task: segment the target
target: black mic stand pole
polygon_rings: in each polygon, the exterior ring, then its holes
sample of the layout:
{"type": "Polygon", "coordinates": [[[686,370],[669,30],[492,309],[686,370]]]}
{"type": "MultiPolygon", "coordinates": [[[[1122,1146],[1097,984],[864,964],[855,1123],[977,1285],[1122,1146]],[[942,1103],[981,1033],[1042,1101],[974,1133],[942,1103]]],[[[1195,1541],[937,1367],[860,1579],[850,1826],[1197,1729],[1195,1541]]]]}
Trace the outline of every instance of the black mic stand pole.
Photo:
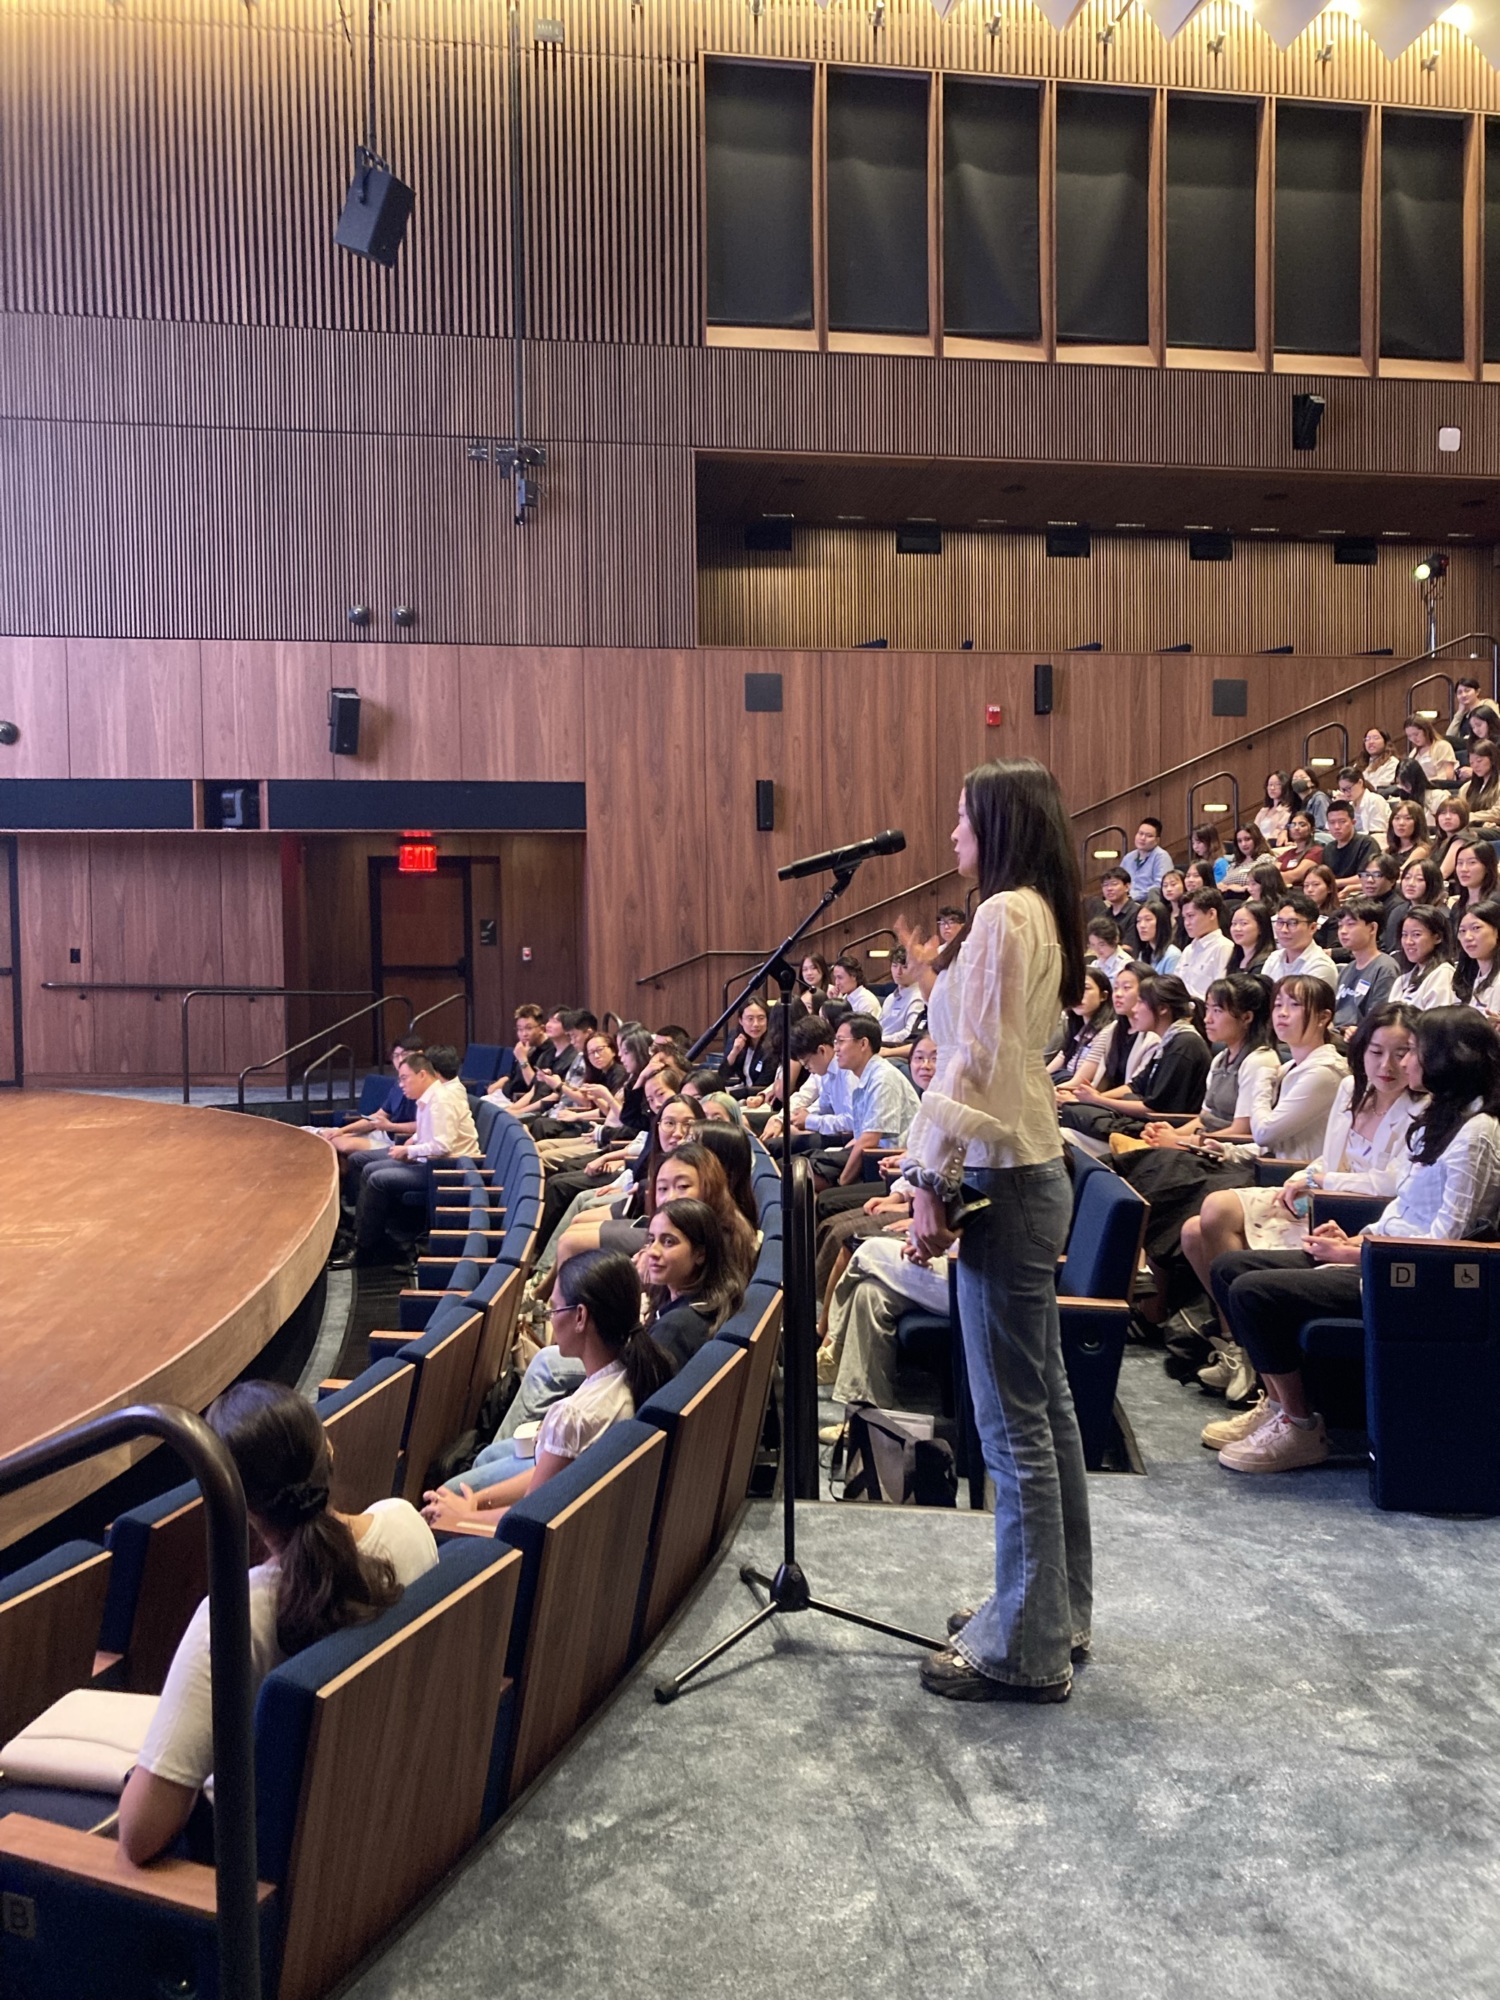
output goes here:
{"type": "Polygon", "coordinates": [[[769,1599],[739,1628],[671,1680],[656,1684],[655,1699],[661,1703],[673,1702],[691,1680],[765,1623],[779,1615],[813,1610],[932,1652],[946,1644],[813,1597],[804,1572],[795,1557],[796,1501],[818,1498],[816,1434],[817,1406],[813,1346],[816,1333],[814,1189],[809,1162],[792,1154],[791,1005],[798,977],[792,949],[850,884],[859,863],[839,868],[817,905],[756,970],[739,995],[688,1052],[692,1059],[710,1044],[728,1020],[768,978],[775,978],[780,989],[783,1200],[783,1426],[782,1449],[783,1550],[781,1563],[770,1578],[748,1564],[740,1569],[741,1582],[764,1589],[769,1599]]]}

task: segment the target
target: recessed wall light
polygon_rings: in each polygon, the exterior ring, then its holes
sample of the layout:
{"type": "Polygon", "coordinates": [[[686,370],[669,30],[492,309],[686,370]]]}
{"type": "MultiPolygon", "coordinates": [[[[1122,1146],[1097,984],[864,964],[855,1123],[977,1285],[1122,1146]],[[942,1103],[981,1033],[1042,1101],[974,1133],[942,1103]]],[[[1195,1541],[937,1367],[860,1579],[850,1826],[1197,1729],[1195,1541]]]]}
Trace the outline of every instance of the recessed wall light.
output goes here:
{"type": "Polygon", "coordinates": [[[1117,529],[1138,530],[1145,530],[1146,524],[1142,522],[1126,522],[1117,522],[1114,524],[1117,529]]]}
{"type": "Polygon", "coordinates": [[[1078,520],[1049,520],[1045,524],[1050,527],[1075,527],[1079,525],[1078,520]]]}

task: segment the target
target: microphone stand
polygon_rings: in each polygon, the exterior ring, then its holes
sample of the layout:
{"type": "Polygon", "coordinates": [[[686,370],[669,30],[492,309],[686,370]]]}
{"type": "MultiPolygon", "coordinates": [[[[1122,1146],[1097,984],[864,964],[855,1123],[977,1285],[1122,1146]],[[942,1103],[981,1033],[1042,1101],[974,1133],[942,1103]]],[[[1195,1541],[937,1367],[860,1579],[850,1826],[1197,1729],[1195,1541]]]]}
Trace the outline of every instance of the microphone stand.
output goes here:
{"type": "Polygon", "coordinates": [[[856,861],[834,870],[834,879],[817,904],[754,972],[744,988],[688,1052],[694,1060],[715,1038],[727,1022],[768,979],[775,978],[780,991],[783,1176],[783,1426],[782,1451],[783,1557],[772,1577],[747,1564],[739,1570],[742,1583],[765,1590],[769,1598],[744,1624],[673,1678],[655,1685],[655,1699],[662,1704],[675,1700],[690,1681],[765,1623],[780,1615],[812,1610],[933,1652],[946,1644],[814,1597],[796,1555],[796,1500],[818,1498],[816,1424],[817,1404],[813,1346],[816,1334],[814,1190],[809,1162],[792,1154],[791,1006],[798,976],[792,949],[848,887],[860,863],[856,861]]]}

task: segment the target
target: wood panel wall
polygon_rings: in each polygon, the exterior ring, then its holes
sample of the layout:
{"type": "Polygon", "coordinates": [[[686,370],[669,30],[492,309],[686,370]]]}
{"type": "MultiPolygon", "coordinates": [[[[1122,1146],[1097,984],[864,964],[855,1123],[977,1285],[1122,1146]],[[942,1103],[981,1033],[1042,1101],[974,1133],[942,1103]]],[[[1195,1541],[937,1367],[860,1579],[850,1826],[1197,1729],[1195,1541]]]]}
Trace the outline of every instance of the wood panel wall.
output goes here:
{"type": "MultiPolygon", "coordinates": [[[[1299,654],[1349,654],[1388,646],[1410,658],[1426,646],[1426,614],[1411,573],[1414,552],[1409,542],[1381,547],[1375,568],[1335,565],[1332,544],[1236,541],[1231,564],[1191,562],[1186,539],[1094,537],[1090,560],[1049,560],[1041,534],[945,531],[941,556],[897,555],[890,529],[797,529],[792,554],[747,553],[736,530],[705,529],[700,536],[700,626],[704,644],[768,647],[847,647],[884,636],[892,648],[959,647],[968,639],[980,651],[1071,648],[1094,642],[1114,652],[1146,652],[1187,642],[1198,652],[1216,655],[1291,644],[1299,654]]],[[[1454,552],[1443,609],[1443,629],[1457,633],[1486,629],[1492,613],[1493,555],[1485,548],[1454,552]]]]}
{"type": "MultiPolygon", "coordinates": [[[[1414,669],[1355,657],[1056,655],[1053,714],[1033,715],[1033,653],[736,649],[524,652],[446,648],[402,689],[387,682],[388,730],[375,753],[387,775],[429,774],[457,753],[463,775],[587,780],[588,836],[450,834],[443,849],[476,857],[476,897],[499,894],[500,943],[494,960],[476,948],[479,1038],[503,1034],[517,1000],[584,996],[597,1009],[700,1024],[716,1012],[724,979],[790,928],[822,884],[780,884],[775,870],[792,857],[897,824],[908,833],[906,852],[869,863],[819,940],[826,948],[887,924],[901,892],[937,877],[912,903],[927,918],[952,889],[948,835],[964,772],[992,755],[1035,755],[1058,772],[1081,844],[1096,827],[1155,811],[1180,838],[1189,780],[1227,764],[1250,806],[1267,768],[1297,762],[1312,724],[1342,718],[1355,739],[1371,719],[1399,728],[1414,669]],[[781,674],[781,712],[746,712],[745,673],[781,674]],[[1246,681],[1246,718],[1212,717],[1214,680],[1246,681]],[[755,781],[776,784],[777,830],[755,832],[755,781]],[[1312,702],[1313,713],[1273,727],[1277,718],[1312,702]]],[[[41,979],[259,981],[362,988],[369,981],[367,855],[390,848],[380,837],[205,835],[22,835],[23,965],[28,1073],[45,1076],[175,1073],[175,1007],[146,997],[96,1002],[39,993],[41,979]]],[[[305,769],[304,722],[278,707],[310,698],[282,648],[237,651],[231,685],[253,689],[254,739],[224,725],[240,767],[213,776],[271,777],[305,769]]],[[[198,1044],[205,1070],[220,1035],[224,1070],[235,1071],[269,1031],[271,1008],[226,1001],[218,1029],[207,1009],[198,1044]]],[[[0,692],[7,700],[37,681],[33,644],[0,645],[0,692]]]]}
{"type": "MultiPolygon", "coordinates": [[[[43,981],[274,985],[282,982],[281,864],[275,835],[25,835],[18,842],[24,1054],[28,1080],[174,1078],[180,1074],[181,996],[172,992],[86,995],[42,991],[43,981]]],[[[284,1046],[284,1010],[280,1001],[211,998],[192,1003],[192,1054],[195,1069],[206,1075],[232,1074],[284,1046]]]]}

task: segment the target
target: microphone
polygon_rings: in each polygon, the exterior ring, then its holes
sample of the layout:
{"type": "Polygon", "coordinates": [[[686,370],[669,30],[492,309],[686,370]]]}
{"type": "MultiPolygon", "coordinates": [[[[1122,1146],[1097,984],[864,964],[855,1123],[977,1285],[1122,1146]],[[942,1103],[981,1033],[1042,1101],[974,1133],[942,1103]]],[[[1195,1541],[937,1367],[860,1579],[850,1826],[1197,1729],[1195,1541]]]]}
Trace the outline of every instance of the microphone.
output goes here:
{"type": "Polygon", "coordinates": [[[818,872],[851,870],[871,856],[891,854],[903,851],[907,844],[904,832],[897,829],[888,829],[866,839],[792,862],[778,870],[778,880],[794,880],[818,872]]]}

